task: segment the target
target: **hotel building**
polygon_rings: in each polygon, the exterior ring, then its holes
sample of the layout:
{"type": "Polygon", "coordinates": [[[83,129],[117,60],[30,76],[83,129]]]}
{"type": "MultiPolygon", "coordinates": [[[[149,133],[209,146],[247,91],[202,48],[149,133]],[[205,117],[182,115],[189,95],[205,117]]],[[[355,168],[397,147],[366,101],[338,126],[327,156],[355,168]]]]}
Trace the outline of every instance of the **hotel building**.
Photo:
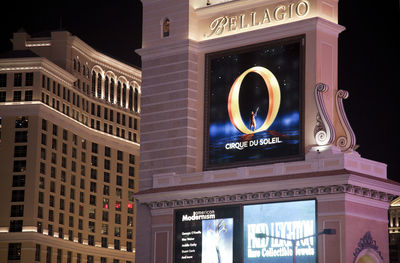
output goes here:
{"type": "Polygon", "coordinates": [[[149,263],[233,262],[238,263],[281,262],[295,262],[292,257],[298,257],[298,262],[361,263],[366,262],[389,263],[389,250],[388,211],[391,201],[400,194],[400,185],[387,179],[386,164],[363,158],[356,150],[356,137],[346,116],[343,102],[351,93],[338,88],[338,35],[346,29],[338,23],[338,0],[287,0],[279,1],[257,0],[143,0],[143,45],[137,52],[141,55],[143,78],[139,193],[135,196],[138,201],[136,263],[149,263]]]}
{"type": "Polygon", "coordinates": [[[100,53],[69,32],[57,30],[46,37],[32,37],[25,32],[14,33],[12,52],[0,56],[0,156],[1,170],[0,203],[3,211],[0,217],[0,262],[115,262],[123,263],[134,262],[135,244],[136,208],[133,194],[137,190],[140,132],[141,70],[100,53]]]}

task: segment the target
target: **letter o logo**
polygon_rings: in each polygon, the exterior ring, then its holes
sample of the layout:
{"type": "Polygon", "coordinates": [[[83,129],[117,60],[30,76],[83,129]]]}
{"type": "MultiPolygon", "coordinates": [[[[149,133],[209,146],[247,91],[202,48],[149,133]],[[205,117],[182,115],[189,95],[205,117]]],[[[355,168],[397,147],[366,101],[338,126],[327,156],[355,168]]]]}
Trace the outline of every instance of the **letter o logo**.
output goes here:
{"type": "Polygon", "coordinates": [[[306,1],[302,1],[298,3],[297,2],[296,9],[296,14],[300,17],[307,15],[307,14],[309,11],[309,3],[306,1]]]}
{"type": "Polygon", "coordinates": [[[263,67],[257,66],[249,69],[244,72],[236,79],[231,88],[228,99],[228,111],[231,122],[239,131],[245,134],[249,134],[256,133],[267,130],[274,121],[279,110],[281,97],[279,84],[276,78],[271,71],[263,67]],[[244,123],[241,116],[239,104],[239,95],[242,82],[245,77],[252,72],[259,74],[263,79],[267,87],[269,98],[269,106],[267,116],[264,122],[261,127],[254,131],[250,131],[244,123]]]}

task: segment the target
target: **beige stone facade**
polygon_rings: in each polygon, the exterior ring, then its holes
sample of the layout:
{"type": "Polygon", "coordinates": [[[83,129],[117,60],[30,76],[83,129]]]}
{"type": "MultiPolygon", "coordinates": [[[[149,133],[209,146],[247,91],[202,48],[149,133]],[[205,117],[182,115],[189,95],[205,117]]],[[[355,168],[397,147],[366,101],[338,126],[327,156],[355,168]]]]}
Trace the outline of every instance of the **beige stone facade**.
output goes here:
{"type": "Polygon", "coordinates": [[[137,189],[139,163],[141,74],[140,70],[98,52],[78,38],[65,31],[60,31],[43,38],[30,37],[26,32],[14,33],[14,50],[0,59],[0,115],[1,205],[3,213],[0,217],[0,262],[134,262],[135,246],[136,207],[133,194],[137,189]]]}

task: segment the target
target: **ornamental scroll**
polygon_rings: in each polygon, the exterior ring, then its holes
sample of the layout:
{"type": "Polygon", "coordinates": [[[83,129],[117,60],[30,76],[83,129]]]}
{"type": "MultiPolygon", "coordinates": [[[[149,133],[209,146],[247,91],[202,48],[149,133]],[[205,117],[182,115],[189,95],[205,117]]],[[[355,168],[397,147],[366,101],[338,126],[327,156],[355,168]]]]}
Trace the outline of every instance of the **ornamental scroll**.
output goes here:
{"type": "Polygon", "coordinates": [[[329,116],[326,109],[324,100],[323,93],[327,92],[329,88],[326,84],[318,83],[315,87],[315,91],[314,93],[318,110],[317,117],[316,116],[317,122],[314,132],[315,139],[318,145],[322,146],[325,145],[335,145],[343,152],[353,151],[356,145],[356,140],[355,135],[350,125],[345,112],[343,104],[343,99],[347,99],[349,95],[348,91],[342,90],[338,90],[335,97],[337,115],[338,115],[340,122],[345,134],[342,136],[336,138],[335,128],[330,117],[329,116]]]}
{"type": "Polygon", "coordinates": [[[318,109],[317,118],[317,123],[314,132],[315,139],[318,145],[321,146],[325,145],[329,145],[333,143],[335,139],[335,130],[331,120],[326,109],[323,97],[323,93],[327,92],[329,88],[326,84],[318,83],[315,87],[315,91],[314,93],[318,109]]]}

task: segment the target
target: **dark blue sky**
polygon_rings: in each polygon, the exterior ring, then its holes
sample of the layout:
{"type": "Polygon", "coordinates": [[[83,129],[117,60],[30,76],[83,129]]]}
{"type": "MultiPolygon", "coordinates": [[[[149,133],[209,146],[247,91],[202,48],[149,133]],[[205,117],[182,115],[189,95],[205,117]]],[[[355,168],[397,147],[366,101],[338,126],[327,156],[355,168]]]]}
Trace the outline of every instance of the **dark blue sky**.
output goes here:
{"type": "MultiPolygon", "coordinates": [[[[388,177],[400,183],[400,141],[396,127],[400,118],[398,89],[400,89],[399,79],[400,73],[400,42],[399,38],[400,12],[398,0],[372,1],[358,1],[340,0],[339,5],[339,23],[347,28],[339,36],[339,88],[349,91],[350,96],[344,103],[345,109],[352,127],[357,137],[358,151],[363,157],[388,164],[388,177]]],[[[141,46],[141,36],[142,6],[140,0],[120,1],[89,1],[31,1],[27,2],[15,1],[9,3],[2,11],[0,18],[0,52],[4,52],[12,48],[10,41],[13,32],[23,28],[32,35],[42,35],[61,28],[69,31],[99,51],[130,64],[140,66],[140,57],[133,51],[141,46]]]]}

